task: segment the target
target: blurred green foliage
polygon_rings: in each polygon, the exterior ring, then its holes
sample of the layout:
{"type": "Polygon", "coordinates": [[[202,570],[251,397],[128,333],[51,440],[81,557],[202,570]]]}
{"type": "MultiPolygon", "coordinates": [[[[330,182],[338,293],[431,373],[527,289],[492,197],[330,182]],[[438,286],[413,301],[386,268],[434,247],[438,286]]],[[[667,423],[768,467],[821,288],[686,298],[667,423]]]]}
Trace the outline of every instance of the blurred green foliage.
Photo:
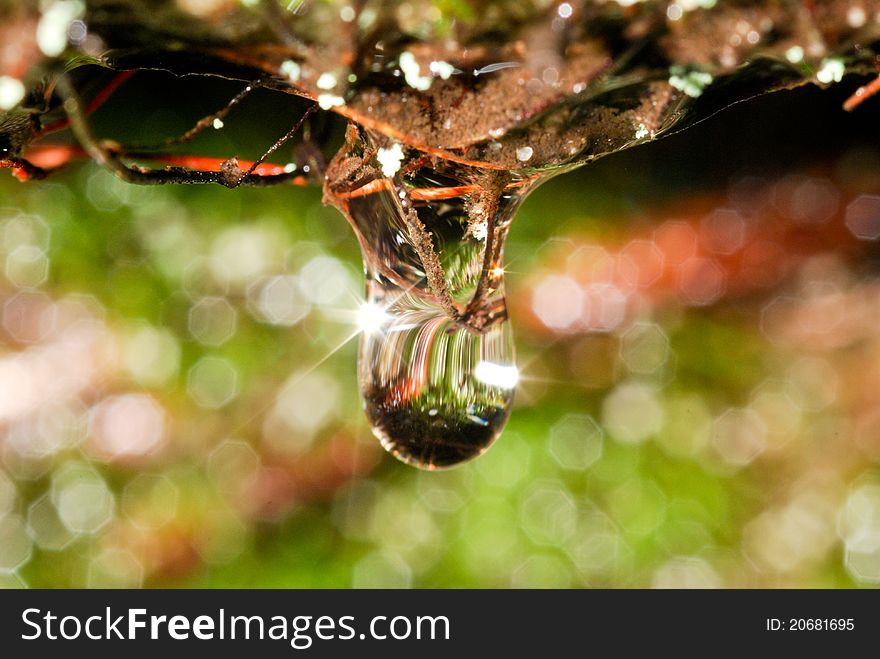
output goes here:
{"type": "MultiPolygon", "coordinates": [[[[0,420],[0,521],[7,544],[0,552],[4,584],[33,586],[332,587],[504,587],[759,586],[848,587],[880,582],[880,556],[858,538],[880,525],[877,455],[856,446],[857,414],[837,400],[813,411],[803,408],[781,446],[768,438],[756,457],[718,454],[720,420],[728,409],[751,409],[763,383],[787,378],[807,349],[779,346],[762,333],[760,310],[785,288],[689,308],[674,302],[647,305],[624,325],[607,332],[552,332],[528,312],[536,280],[563,269],[559,257],[584,244],[613,246],[655,229],[646,209],[668,209],[746,172],[772,179],[788,172],[768,133],[802,130],[774,125],[743,143],[755,120],[785,107],[766,103],[757,110],[726,113],[698,130],[553,180],[531,197],[514,224],[507,252],[513,321],[524,382],[506,432],[486,455],[452,472],[421,473],[382,454],[366,427],[357,393],[352,317],[361,284],[359,248],[341,216],[322,206],[318,188],[228,190],[191,187],[135,188],[90,164],[75,165],[46,181],[23,184],[0,178],[0,232],[6,268],[0,287],[4,311],[0,371],[22,364],[84,321],[101,327],[94,351],[112,353],[65,395],[39,397],[0,420]],[[669,344],[654,367],[629,364],[621,357],[621,339],[636,321],[658,328],[669,344]],[[27,298],[25,319],[49,309],[58,319],[49,331],[14,332],[10,300],[27,298]],[[44,245],[48,278],[15,279],[23,245],[44,245]],[[71,465],[84,466],[90,489],[71,491],[58,475],[71,465]],[[285,298],[265,297],[266,282],[279,277],[300,287],[285,298]],[[109,515],[87,523],[77,518],[107,496],[109,515]],[[719,163],[713,145],[719,134],[728,135],[731,162],[719,163]],[[142,454],[138,450],[157,418],[162,436],[142,454]],[[33,508],[47,493],[56,518],[38,517],[33,508]],[[330,277],[344,285],[319,293],[314,284],[330,277]],[[204,325],[193,310],[207,300],[204,325]]],[[[120,121],[132,102],[123,98],[98,124],[125,140],[185,129],[190,118],[165,111],[148,114],[138,126],[120,121]]],[[[258,123],[252,134],[218,131],[196,147],[207,152],[244,155],[275,138],[272,126],[258,123]]],[[[823,143],[801,144],[801,162],[835,160],[864,138],[857,124],[823,143]]],[[[63,358],[33,378],[68,378],[63,358]]],[[[3,396],[12,397],[16,380],[0,372],[3,396]]],[[[839,375],[837,354],[820,357],[839,375]]]]}

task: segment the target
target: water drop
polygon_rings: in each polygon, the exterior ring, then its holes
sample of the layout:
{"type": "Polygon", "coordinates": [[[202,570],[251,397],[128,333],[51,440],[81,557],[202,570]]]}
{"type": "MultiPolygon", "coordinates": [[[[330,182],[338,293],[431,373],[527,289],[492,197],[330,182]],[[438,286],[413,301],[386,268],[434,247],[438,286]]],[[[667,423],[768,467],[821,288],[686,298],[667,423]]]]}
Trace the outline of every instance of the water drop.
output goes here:
{"type": "Polygon", "coordinates": [[[361,245],[366,275],[366,299],[357,317],[361,330],[358,369],[359,384],[368,420],[382,445],[400,460],[420,468],[439,469],[462,463],[483,453],[499,435],[508,418],[518,378],[504,292],[503,246],[510,222],[530,183],[507,172],[497,172],[426,158],[416,152],[407,155],[394,177],[384,176],[375,158],[378,149],[369,136],[351,133],[349,145],[330,168],[337,178],[328,185],[328,198],[342,210],[354,228],[361,245]]]}

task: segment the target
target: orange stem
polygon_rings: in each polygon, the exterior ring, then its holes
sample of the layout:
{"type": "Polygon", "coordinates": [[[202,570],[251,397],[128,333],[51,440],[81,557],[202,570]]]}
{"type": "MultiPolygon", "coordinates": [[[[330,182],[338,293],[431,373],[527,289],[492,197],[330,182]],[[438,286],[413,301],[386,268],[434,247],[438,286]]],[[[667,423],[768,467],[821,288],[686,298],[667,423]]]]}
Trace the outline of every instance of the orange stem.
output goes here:
{"type": "Polygon", "coordinates": [[[852,111],[868,99],[880,92],[880,75],[875,80],[865,85],[858,88],[845,102],[843,106],[844,110],[848,111],[852,111]]]}

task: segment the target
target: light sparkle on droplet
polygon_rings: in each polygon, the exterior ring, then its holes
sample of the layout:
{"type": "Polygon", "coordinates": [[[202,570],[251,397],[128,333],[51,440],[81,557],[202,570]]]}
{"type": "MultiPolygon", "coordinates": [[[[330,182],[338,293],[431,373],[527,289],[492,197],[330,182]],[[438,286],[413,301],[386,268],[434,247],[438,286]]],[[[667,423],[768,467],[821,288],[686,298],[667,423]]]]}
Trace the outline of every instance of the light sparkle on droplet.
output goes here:
{"type": "Polygon", "coordinates": [[[429,69],[433,75],[437,76],[446,81],[456,70],[452,64],[444,61],[432,61],[429,66],[429,69]]]}
{"type": "Polygon", "coordinates": [[[804,49],[800,46],[793,46],[785,51],[785,56],[788,61],[793,64],[797,64],[802,62],[805,54],[804,49]]]}
{"type": "Polygon", "coordinates": [[[337,79],[335,75],[328,72],[326,72],[321,74],[316,82],[316,86],[320,89],[325,90],[331,90],[336,87],[337,79]]]}
{"type": "Polygon", "coordinates": [[[380,165],[384,176],[389,177],[393,177],[399,170],[404,157],[404,152],[401,144],[395,142],[391,147],[378,149],[376,158],[380,165]]]}
{"type": "Polygon", "coordinates": [[[340,96],[328,93],[324,93],[319,95],[317,99],[320,108],[325,110],[344,105],[345,103],[344,99],[340,96]]]}
{"type": "Polygon", "coordinates": [[[20,102],[24,98],[26,91],[24,84],[18,79],[7,76],[0,76],[0,110],[8,110],[12,108],[20,102]]]}
{"type": "Polygon", "coordinates": [[[534,152],[531,146],[524,146],[516,149],[516,156],[519,161],[524,162],[529,161],[532,157],[534,152]]]}
{"type": "Polygon", "coordinates": [[[360,306],[357,313],[357,325],[359,330],[366,335],[370,335],[375,333],[379,333],[390,319],[390,316],[385,308],[375,303],[367,301],[360,306]]]}
{"type": "Polygon", "coordinates": [[[425,91],[429,89],[433,80],[432,76],[426,76],[421,74],[421,67],[412,52],[404,51],[399,57],[399,63],[400,69],[403,73],[406,83],[411,87],[420,91],[425,91]]]}
{"type": "Polygon", "coordinates": [[[859,6],[852,6],[847,13],[847,22],[849,26],[856,29],[864,26],[867,21],[867,14],[864,8],[859,6]]]}
{"type": "Polygon", "coordinates": [[[345,22],[352,22],[356,17],[356,13],[353,7],[349,6],[345,6],[340,9],[340,18],[345,22]]]}
{"type": "Polygon", "coordinates": [[[48,5],[44,11],[37,27],[36,35],[37,45],[46,56],[55,57],[61,54],[68,45],[68,29],[73,22],[83,16],[85,7],[81,0],[57,0],[48,5]]]}
{"type": "Polygon", "coordinates": [[[829,58],[823,62],[821,67],[816,75],[816,79],[823,84],[828,84],[841,81],[845,72],[845,65],[842,59],[836,58],[829,58]]]}
{"type": "Polygon", "coordinates": [[[291,82],[295,82],[299,81],[301,74],[301,68],[300,64],[292,60],[286,60],[281,65],[279,70],[281,74],[288,78],[291,82]]]}
{"type": "Polygon", "coordinates": [[[514,389],[519,381],[519,369],[514,365],[503,365],[481,360],[477,365],[474,371],[474,377],[478,380],[488,385],[499,387],[505,389],[514,389]]]}
{"type": "Polygon", "coordinates": [[[707,72],[696,70],[688,70],[682,67],[675,66],[670,69],[670,76],[668,81],[671,86],[691,97],[696,98],[702,95],[703,91],[714,81],[713,76],[707,72]]]}

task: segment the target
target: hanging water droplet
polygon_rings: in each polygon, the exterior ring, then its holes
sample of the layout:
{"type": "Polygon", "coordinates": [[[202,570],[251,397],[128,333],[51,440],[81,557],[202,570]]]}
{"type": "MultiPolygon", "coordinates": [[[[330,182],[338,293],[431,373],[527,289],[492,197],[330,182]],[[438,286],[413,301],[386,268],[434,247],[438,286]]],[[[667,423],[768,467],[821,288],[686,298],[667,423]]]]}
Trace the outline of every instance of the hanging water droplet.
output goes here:
{"type": "Polygon", "coordinates": [[[408,153],[395,177],[387,178],[369,164],[375,151],[368,136],[350,140],[348,153],[337,157],[334,171],[348,179],[335,181],[328,197],[344,212],[357,233],[363,253],[366,275],[366,300],[359,314],[361,334],[358,373],[366,414],[380,443],[400,460],[425,469],[450,467],[482,454],[500,434],[509,414],[518,378],[504,295],[503,244],[513,215],[528,186],[508,173],[489,172],[408,153]]]}
{"type": "Polygon", "coordinates": [[[465,328],[458,327],[439,310],[410,299],[400,300],[388,310],[389,320],[380,331],[362,337],[359,359],[359,378],[366,411],[374,432],[384,447],[404,462],[425,468],[448,467],[470,459],[484,452],[499,434],[508,417],[517,379],[509,322],[498,323],[485,334],[476,334],[465,328]],[[486,373],[500,373],[502,377],[486,377],[486,373]]]}

